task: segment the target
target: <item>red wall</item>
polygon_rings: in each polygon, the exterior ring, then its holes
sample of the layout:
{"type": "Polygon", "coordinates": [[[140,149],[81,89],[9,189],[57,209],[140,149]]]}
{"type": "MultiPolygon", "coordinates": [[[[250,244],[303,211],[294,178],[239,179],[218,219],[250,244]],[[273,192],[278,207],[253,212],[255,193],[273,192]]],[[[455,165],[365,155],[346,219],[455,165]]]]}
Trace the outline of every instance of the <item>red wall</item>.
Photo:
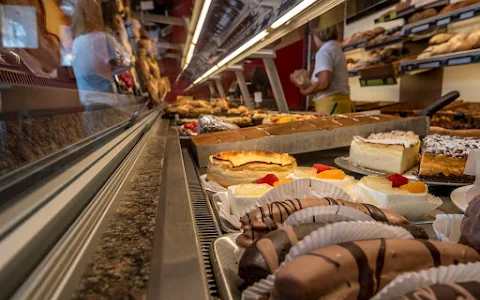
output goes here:
{"type": "Polygon", "coordinates": [[[299,90],[290,80],[290,76],[294,71],[303,68],[303,47],[305,41],[301,40],[297,42],[276,51],[277,58],[275,59],[275,63],[277,68],[287,102],[290,109],[300,109],[302,106],[302,96],[299,90]]]}

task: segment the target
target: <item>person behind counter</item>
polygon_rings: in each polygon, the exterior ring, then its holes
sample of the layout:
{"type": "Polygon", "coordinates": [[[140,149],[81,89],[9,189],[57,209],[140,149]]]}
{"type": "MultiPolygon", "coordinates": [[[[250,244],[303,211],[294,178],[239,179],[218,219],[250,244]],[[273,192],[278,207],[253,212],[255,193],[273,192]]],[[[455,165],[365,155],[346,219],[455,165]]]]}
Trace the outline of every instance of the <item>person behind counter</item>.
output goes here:
{"type": "Polygon", "coordinates": [[[317,112],[327,114],[352,112],[354,108],[353,104],[350,98],[350,90],[348,82],[348,72],[346,59],[341,47],[337,41],[337,26],[332,26],[313,33],[313,38],[315,45],[319,48],[315,56],[315,65],[311,80],[313,84],[307,88],[301,89],[303,95],[314,95],[315,108],[317,112]]]}

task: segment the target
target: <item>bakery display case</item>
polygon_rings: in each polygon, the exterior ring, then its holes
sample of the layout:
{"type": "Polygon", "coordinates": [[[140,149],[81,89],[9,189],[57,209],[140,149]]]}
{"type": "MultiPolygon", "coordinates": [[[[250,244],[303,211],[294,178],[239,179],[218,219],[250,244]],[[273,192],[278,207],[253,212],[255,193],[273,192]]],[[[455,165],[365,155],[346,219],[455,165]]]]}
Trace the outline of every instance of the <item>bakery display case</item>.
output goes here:
{"type": "Polygon", "coordinates": [[[85,0],[69,1],[12,0],[0,2],[0,274],[0,299],[270,299],[393,299],[429,290],[430,296],[442,290],[471,299],[479,298],[480,264],[478,231],[480,114],[475,83],[478,76],[478,1],[245,1],[155,1],[85,0]],[[306,87],[311,82],[313,30],[333,25],[339,31],[351,76],[360,77],[348,81],[356,112],[335,114],[336,103],[331,113],[311,112],[297,86],[306,87]],[[225,92],[236,81],[241,99],[232,100],[225,92]],[[266,107],[262,97],[272,98],[273,111],[266,107]],[[464,73],[461,84],[457,72],[464,73]]]}

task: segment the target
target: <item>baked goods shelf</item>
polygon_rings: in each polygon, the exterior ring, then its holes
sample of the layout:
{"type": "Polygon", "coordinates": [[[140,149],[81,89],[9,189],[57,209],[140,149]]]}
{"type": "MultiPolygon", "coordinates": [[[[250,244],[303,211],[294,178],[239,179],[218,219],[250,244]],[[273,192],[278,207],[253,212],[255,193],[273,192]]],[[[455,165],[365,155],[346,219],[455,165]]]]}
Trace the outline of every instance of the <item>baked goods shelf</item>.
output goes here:
{"type": "Polygon", "coordinates": [[[399,66],[399,72],[408,72],[421,69],[429,69],[443,67],[462,65],[476,63],[480,62],[480,49],[473,50],[465,51],[444,55],[431,57],[430,58],[415,60],[410,60],[402,61],[399,66]]]}
{"type": "Polygon", "coordinates": [[[441,1],[436,1],[432,3],[418,7],[414,5],[405,8],[398,11],[392,11],[387,15],[382,16],[374,20],[375,23],[382,23],[396,20],[404,18],[406,19],[415,13],[429,8],[437,8],[445,6],[449,4],[451,0],[439,0],[441,1]]]}
{"type": "Polygon", "coordinates": [[[366,45],[368,41],[367,39],[362,39],[358,41],[350,44],[344,45],[342,46],[342,50],[345,52],[352,51],[352,50],[365,48],[366,45]]]}
{"type": "Polygon", "coordinates": [[[448,13],[442,14],[410,24],[404,26],[402,30],[402,35],[416,34],[439,27],[454,23],[460,21],[466,20],[480,15],[480,3],[478,3],[473,5],[456,10],[448,13]]]}

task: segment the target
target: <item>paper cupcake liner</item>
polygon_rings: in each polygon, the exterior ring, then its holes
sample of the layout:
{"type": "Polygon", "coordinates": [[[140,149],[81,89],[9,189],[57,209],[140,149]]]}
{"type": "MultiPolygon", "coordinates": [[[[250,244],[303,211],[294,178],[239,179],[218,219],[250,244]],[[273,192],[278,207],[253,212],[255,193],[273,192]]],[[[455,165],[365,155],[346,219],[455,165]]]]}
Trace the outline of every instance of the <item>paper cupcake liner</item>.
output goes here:
{"type": "Polygon", "coordinates": [[[433,223],[433,228],[437,236],[440,241],[457,243],[459,241],[461,233],[461,223],[464,216],[463,214],[436,214],[436,219],[433,223]]]}
{"type": "MultiPolygon", "coordinates": [[[[277,272],[286,264],[298,257],[317,249],[346,242],[384,238],[409,239],[413,239],[413,237],[408,231],[401,227],[373,221],[353,221],[349,222],[342,222],[329,224],[314,231],[308,235],[291,248],[285,259],[276,271],[277,272]]],[[[275,274],[272,274],[246,289],[242,294],[242,299],[259,299],[270,293],[274,286],[275,274]]]]}
{"type": "Polygon", "coordinates": [[[390,210],[404,216],[410,220],[425,220],[427,216],[431,215],[433,211],[443,204],[443,200],[428,193],[426,201],[419,200],[414,198],[404,197],[401,199],[380,199],[380,191],[377,198],[374,194],[370,194],[358,186],[355,189],[360,198],[363,203],[369,203],[381,208],[390,210]]]}
{"type": "Polygon", "coordinates": [[[284,224],[293,226],[294,225],[323,222],[330,222],[353,221],[374,221],[374,219],[368,215],[356,209],[350,207],[344,206],[334,205],[336,206],[324,206],[310,207],[293,213],[285,220],[284,224]]]}
{"type": "Polygon", "coordinates": [[[200,176],[200,180],[203,187],[206,190],[214,193],[223,192],[224,192],[228,190],[216,182],[214,181],[208,181],[206,180],[207,176],[206,174],[200,176]]]}
{"type": "Polygon", "coordinates": [[[372,300],[382,300],[395,299],[404,295],[418,288],[424,288],[436,284],[455,282],[480,281],[480,262],[463,264],[447,266],[443,266],[436,268],[432,268],[418,272],[409,272],[398,276],[381,290],[372,300]]]}
{"type": "Polygon", "coordinates": [[[241,227],[240,217],[231,214],[231,202],[228,196],[228,192],[218,192],[213,197],[216,201],[220,201],[218,208],[220,220],[225,227],[233,230],[231,231],[238,231],[241,227]]]}
{"type": "Polygon", "coordinates": [[[313,198],[330,197],[330,198],[351,201],[350,196],[344,191],[333,184],[307,179],[302,179],[286,183],[274,188],[261,197],[253,204],[240,210],[235,214],[231,214],[231,203],[227,192],[216,193],[216,195],[220,200],[219,211],[220,217],[226,221],[236,229],[240,229],[241,227],[240,218],[258,207],[275,202],[280,202],[289,199],[313,198]]]}

